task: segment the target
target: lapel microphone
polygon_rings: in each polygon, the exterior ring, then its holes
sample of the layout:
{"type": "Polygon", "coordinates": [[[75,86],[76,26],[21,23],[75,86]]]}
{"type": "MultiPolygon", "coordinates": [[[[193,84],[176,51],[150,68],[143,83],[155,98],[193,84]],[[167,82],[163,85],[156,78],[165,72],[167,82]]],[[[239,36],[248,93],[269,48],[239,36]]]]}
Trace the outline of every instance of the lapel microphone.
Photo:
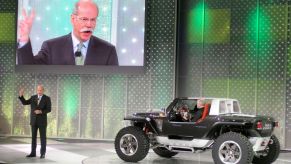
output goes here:
{"type": "Polygon", "coordinates": [[[74,55],[76,56],[74,57],[81,57],[82,56],[81,51],[76,51],[74,55]]]}
{"type": "Polygon", "coordinates": [[[84,46],[82,42],[80,42],[77,46],[77,50],[74,55],[76,56],[74,57],[81,57],[82,55],[82,54],[81,50],[84,46]]]}

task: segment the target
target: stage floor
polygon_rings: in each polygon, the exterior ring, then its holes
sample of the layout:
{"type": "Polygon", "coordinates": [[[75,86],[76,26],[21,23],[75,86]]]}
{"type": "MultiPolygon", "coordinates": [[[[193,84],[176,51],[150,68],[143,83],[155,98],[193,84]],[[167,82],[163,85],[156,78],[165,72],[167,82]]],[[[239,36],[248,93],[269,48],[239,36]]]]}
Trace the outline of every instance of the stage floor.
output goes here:
{"type": "MultiPolygon", "coordinates": [[[[117,156],[115,152],[113,143],[111,141],[107,141],[101,142],[102,141],[66,140],[57,140],[49,139],[48,141],[46,159],[39,159],[39,154],[34,158],[24,158],[30,151],[30,138],[6,137],[0,137],[0,163],[23,163],[27,164],[31,163],[62,164],[81,164],[79,163],[88,164],[122,164],[126,163],[117,156]]],[[[180,153],[171,159],[167,159],[157,156],[151,149],[147,157],[138,164],[186,164],[191,163],[208,164],[212,164],[214,163],[211,156],[211,151],[207,151],[202,153],[193,154],[189,153],[180,153]]],[[[291,151],[282,151],[278,159],[274,164],[291,164],[291,151]]],[[[40,147],[38,145],[38,152],[40,147]]]]}

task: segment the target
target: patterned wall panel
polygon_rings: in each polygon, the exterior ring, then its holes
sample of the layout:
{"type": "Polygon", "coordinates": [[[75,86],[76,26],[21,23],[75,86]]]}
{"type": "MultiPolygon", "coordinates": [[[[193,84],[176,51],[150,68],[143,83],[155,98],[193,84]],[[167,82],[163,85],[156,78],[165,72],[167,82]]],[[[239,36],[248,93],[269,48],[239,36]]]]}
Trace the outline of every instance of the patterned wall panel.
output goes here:
{"type": "Polygon", "coordinates": [[[81,96],[80,89],[81,89],[80,82],[80,77],[76,75],[65,75],[67,76],[63,76],[59,77],[58,82],[58,119],[57,125],[58,127],[58,136],[65,137],[79,137],[79,125],[80,118],[79,120],[80,106],[81,102],[80,101],[80,94],[81,96]]]}
{"type": "Polygon", "coordinates": [[[172,100],[173,99],[174,89],[175,86],[174,85],[173,79],[167,76],[152,76],[151,81],[154,82],[151,86],[151,96],[150,100],[151,104],[151,109],[159,109],[167,107],[172,100]]]}
{"type": "Polygon", "coordinates": [[[73,138],[79,138],[79,124],[80,126],[79,119],[79,111],[67,111],[73,109],[67,108],[59,107],[57,117],[58,115],[57,126],[57,135],[58,137],[73,138]]]}
{"type": "Polygon", "coordinates": [[[104,138],[114,138],[119,129],[123,126],[122,125],[121,123],[125,115],[125,113],[127,105],[127,82],[128,84],[127,78],[125,78],[118,76],[113,76],[109,77],[106,77],[104,86],[105,91],[104,98],[105,98],[104,105],[104,138]]]}
{"type": "Polygon", "coordinates": [[[128,83],[127,78],[125,78],[118,76],[110,76],[112,77],[107,77],[105,78],[104,91],[105,92],[104,97],[105,98],[104,105],[105,107],[114,108],[126,108],[127,102],[127,81],[128,83]]]}
{"type": "MultiPolygon", "coordinates": [[[[175,41],[175,34],[175,21],[175,15],[176,17],[175,10],[175,0],[162,0],[156,1],[152,0],[148,0],[147,3],[146,29],[147,31],[146,38],[146,42],[147,52],[150,50],[154,49],[158,49],[162,51],[163,51],[163,49],[168,52],[169,51],[174,50],[173,43],[174,45],[175,41]],[[165,45],[154,46],[159,43],[160,44],[165,44],[165,45]],[[169,44],[173,44],[172,45],[166,45],[165,43],[169,44]]],[[[150,55],[150,59],[155,56],[154,55],[150,55]]],[[[151,63],[152,63],[152,60],[147,61],[151,63]]],[[[172,56],[174,56],[173,53],[172,56]]]]}
{"type": "Polygon", "coordinates": [[[164,43],[150,43],[151,47],[149,48],[149,52],[151,55],[150,61],[151,75],[156,76],[167,76],[172,77],[174,75],[175,71],[174,69],[175,61],[174,55],[175,53],[174,48],[173,50],[174,44],[168,41],[164,43]]]}
{"type": "Polygon", "coordinates": [[[185,44],[179,44],[179,58],[177,61],[178,65],[182,64],[185,66],[183,67],[179,67],[178,66],[177,71],[179,75],[177,82],[178,83],[180,83],[176,85],[180,88],[177,88],[178,95],[183,96],[190,96],[197,97],[202,96],[202,92],[201,88],[202,84],[202,76],[203,62],[202,58],[203,50],[202,45],[198,44],[189,45],[185,44]]]}
{"type": "Polygon", "coordinates": [[[57,106],[53,106],[51,107],[51,111],[47,116],[47,136],[56,137],[58,136],[58,131],[55,129],[58,129],[58,118],[57,120],[58,116],[58,108],[57,106]]]}
{"type": "Polygon", "coordinates": [[[13,84],[14,84],[14,79],[13,75],[9,74],[0,74],[0,109],[3,109],[1,110],[0,111],[0,125],[2,125],[0,128],[0,133],[3,134],[11,134],[11,127],[13,119],[13,105],[15,97],[14,96],[14,85],[10,85],[13,84]]]}
{"type": "Polygon", "coordinates": [[[17,135],[30,135],[30,110],[31,110],[29,105],[23,106],[25,105],[22,105],[18,98],[18,92],[22,87],[24,90],[24,95],[23,95],[25,99],[29,99],[30,97],[36,93],[35,90],[35,76],[30,74],[22,75],[24,74],[16,74],[14,78],[15,82],[14,98],[13,115],[13,120],[12,127],[13,129],[12,134],[17,135]]]}
{"type": "Polygon", "coordinates": [[[257,66],[256,57],[254,57],[256,52],[256,44],[247,43],[243,42],[236,43],[231,43],[231,47],[230,78],[229,85],[229,97],[238,99],[240,103],[243,112],[249,114],[256,114],[256,91],[257,83],[256,85],[257,72],[256,74],[257,66]]]}
{"type": "MultiPolygon", "coordinates": [[[[279,43],[278,44],[274,43],[270,45],[266,46],[266,43],[260,43],[258,66],[258,70],[257,93],[257,113],[263,115],[269,115],[273,116],[277,120],[278,120],[280,125],[284,125],[284,119],[282,119],[285,114],[285,57],[286,53],[285,44],[279,43]]],[[[283,134],[284,130],[285,130],[285,126],[280,126],[280,129],[277,128],[276,134],[283,134]]],[[[278,138],[282,140],[284,139],[283,135],[278,135],[278,138]]]]}
{"type": "Polygon", "coordinates": [[[101,108],[102,108],[103,94],[104,93],[103,88],[103,78],[100,76],[87,76],[83,75],[82,77],[81,75],[81,107],[90,109],[101,108]]]}
{"type": "Polygon", "coordinates": [[[7,1],[1,1],[0,10],[0,61],[0,73],[13,73],[14,71],[15,55],[15,51],[16,41],[15,43],[16,35],[15,29],[16,18],[15,20],[16,13],[15,13],[17,6],[17,1],[9,1],[5,0],[7,1]]]}
{"type": "MultiPolygon", "coordinates": [[[[288,138],[291,138],[291,82],[290,73],[291,73],[289,69],[288,70],[289,77],[287,78],[286,87],[287,92],[286,93],[286,110],[285,114],[286,113],[285,117],[282,118],[285,119],[285,124],[286,128],[285,131],[285,135],[282,136],[284,136],[286,140],[285,141],[286,147],[290,148],[291,146],[291,140],[288,138]]],[[[291,61],[289,60],[288,61],[289,64],[291,61]]],[[[290,56],[290,54],[287,55],[290,56]]]]}
{"type": "MultiPolygon", "coordinates": [[[[0,10],[0,69],[0,126],[0,134],[4,134],[7,135],[11,134],[13,128],[12,126],[14,122],[13,117],[15,112],[13,108],[15,101],[15,96],[14,89],[15,91],[14,75],[9,73],[14,73],[15,54],[15,42],[16,34],[14,29],[15,25],[15,17],[16,5],[17,1],[1,1],[0,10]]],[[[27,130],[23,128],[19,129],[19,133],[25,136],[27,130]]],[[[21,115],[22,112],[17,113],[21,115]]]]}
{"type": "Polygon", "coordinates": [[[8,73],[12,73],[14,72],[15,54],[15,44],[4,44],[0,42],[0,72],[1,74],[8,73]],[[3,55],[5,54],[11,54],[9,55],[3,55]]]}
{"type": "MultiPolygon", "coordinates": [[[[16,8],[16,3],[17,1],[10,2],[10,3],[6,1],[6,4],[4,1],[4,4],[1,4],[0,11],[0,22],[1,20],[0,28],[4,30],[0,30],[0,43],[10,43],[15,45],[15,42],[16,34],[14,29],[16,21],[15,18],[16,12],[15,14],[16,8]]],[[[1,3],[3,3],[2,0],[1,3]]],[[[11,50],[13,50],[12,48],[11,50]]]]}
{"type": "Polygon", "coordinates": [[[203,67],[202,69],[203,73],[202,94],[203,96],[212,97],[228,97],[228,75],[230,71],[228,63],[230,62],[229,44],[230,36],[230,17],[231,15],[229,7],[230,4],[228,0],[225,0],[220,3],[217,1],[209,1],[204,1],[204,6],[205,14],[204,12],[203,35],[203,67]]]}
{"type": "Polygon", "coordinates": [[[174,76],[175,70],[174,64],[175,62],[174,53],[175,55],[175,44],[174,46],[175,38],[175,22],[175,0],[165,1],[167,0],[162,0],[160,1],[148,1],[148,12],[147,17],[148,23],[146,24],[147,32],[146,41],[147,47],[146,52],[150,55],[147,59],[147,63],[149,66],[149,71],[152,76],[168,76],[172,78],[174,76]]]}
{"type": "MultiPolygon", "coordinates": [[[[289,29],[287,32],[287,49],[286,68],[286,94],[286,99],[285,97],[286,102],[286,106],[285,117],[282,118],[285,119],[285,134],[283,135],[285,138],[285,143],[286,147],[291,148],[291,108],[291,32],[289,29]]],[[[288,15],[291,15],[291,1],[288,1],[288,7],[287,9],[288,15]]],[[[290,29],[291,29],[291,17],[288,17],[287,20],[287,28],[290,29]]]]}
{"type": "Polygon", "coordinates": [[[211,97],[227,97],[228,95],[228,84],[229,64],[227,63],[230,63],[229,45],[207,45],[207,43],[204,47],[203,64],[203,74],[202,79],[203,77],[202,90],[202,96],[211,97]]]}
{"type": "Polygon", "coordinates": [[[180,33],[177,37],[178,42],[177,49],[179,56],[177,59],[177,63],[178,67],[177,68],[178,78],[176,82],[177,84],[177,95],[182,96],[186,96],[197,97],[202,96],[202,89],[203,55],[203,29],[203,25],[202,21],[204,16],[198,13],[204,8],[202,1],[196,0],[190,1],[178,1],[179,5],[179,9],[181,10],[182,14],[178,16],[178,20],[177,25],[178,23],[177,31],[180,33]],[[192,29],[198,29],[191,33],[187,33],[192,29]],[[195,15],[192,20],[192,15],[195,15]],[[186,11],[190,10],[190,12],[186,11]]]}
{"type": "Polygon", "coordinates": [[[96,107],[86,108],[81,108],[80,119],[80,137],[82,138],[99,139],[103,139],[103,115],[102,108],[97,106],[96,107]]]}
{"type": "Polygon", "coordinates": [[[115,138],[116,135],[119,130],[125,125],[123,119],[125,115],[126,108],[110,108],[106,107],[105,106],[104,111],[103,132],[103,137],[106,138],[115,138]]]}
{"type": "Polygon", "coordinates": [[[258,44],[256,42],[253,38],[255,35],[256,29],[254,25],[257,22],[252,20],[254,16],[256,18],[255,12],[256,13],[257,0],[250,0],[246,1],[240,0],[231,1],[231,16],[230,45],[231,43],[230,51],[231,55],[230,62],[230,70],[229,93],[229,97],[238,99],[240,102],[241,108],[244,113],[251,114],[256,114],[256,91],[257,83],[256,85],[257,73],[257,48],[258,44]]]}
{"type": "Polygon", "coordinates": [[[102,117],[103,117],[102,113],[103,105],[103,99],[104,95],[103,86],[104,81],[102,77],[100,76],[88,76],[84,75],[82,76],[81,77],[81,107],[82,107],[80,111],[80,132],[81,138],[95,138],[102,139],[103,135],[102,137],[103,132],[102,131],[103,121],[102,117]]]}
{"type": "Polygon", "coordinates": [[[288,79],[290,76],[288,73],[289,59],[287,65],[287,59],[290,53],[286,38],[290,36],[290,13],[290,8],[287,4],[287,0],[270,1],[256,0],[233,0],[229,1],[203,0],[193,0],[185,2],[181,2],[179,7],[178,46],[178,71],[177,90],[178,96],[192,96],[191,92],[185,88],[191,88],[191,90],[201,91],[203,96],[226,97],[237,98],[240,102],[243,113],[253,114],[271,115],[280,122],[281,127],[276,129],[275,133],[279,138],[282,145],[289,139],[284,139],[285,127],[285,120],[281,119],[286,115],[286,127],[289,119],[288,109],[289,95],[288,87],[286,92],[286,81],[288,86],[288,79]],[[200,53],[200,61],[204,65],[194,64],[190,64],[194,54],[200,53]],[[192,53],[187,49],[192,46],[198,47],[192,53]],[[195,69],[198,73],[198,77],[191,71],[195,69]],[[202,81],[201,85],[194,84],[196,79],[197,82],[202,81]],[[285,112],[286,106],[287,99],[287,113],[285,112]],[[199,72],[202,76],[199,79],[199,72]]]}
{"type": "Polygon", "coordinates": [[[280,125],[284,125],[276,129],[275,133],[282,142],[283,143],[285,138],[282,134],[283,134],[285,130],[285,123],[283,117],[286,113],[285,112],[285,84],[286,76],[285,78],[286,66],[286,50],[287,44],[286,40],[287,20],[288,15],[286,11],[287,11],[287,1],[260,1],[260,13],[258,37],[259,38],[258,69],[257,106],[257,113],[264,115],[269,115],[273,116],[277,121],[278,119],[280,125]]]}
{"type": "Polygon", "coordinates": [[[149,105],[149,109],[159,109],[167,106],[169,102],[173,99],[174,95],[174,88],[175,64],[175,29],[176,31],[175,22],[176,12],[175,8],[176,0],[163,0],[159,1],[150,0],[148,3],[148,11],[147,18],[148,22],[147,26],[148,30],[147,41],[147,51],[151,57],[148,60],[150,68],[149,72],[150,72],[149,105]]]}
{"type": "Polygon", "coordinates": [[[174,51],[172,48],[175,46],[171,43],[161,44],[156,43],[158,44],[152,46],[152,56],[150,60],[151,60],[151,79],[150,77],[151,85],[150,93],[151,97],[150,100],[151,104],[151,108],[158,108],[165,107],[165,104],[167,104],[172,100],[174,93],[174,81],[173,77],[175,73],[174,66],[175,66],[174,61],[174,51]]]}
{"type": "Polygon", "coordinates": [[[150,94],[148,94],[150,90],[150,78],[145,76],[130,76],[128,80],[128,95],[127,110],[127,114],[131,114],[137,112],[143,112],[149,109],[150,109],[150,94]]]}

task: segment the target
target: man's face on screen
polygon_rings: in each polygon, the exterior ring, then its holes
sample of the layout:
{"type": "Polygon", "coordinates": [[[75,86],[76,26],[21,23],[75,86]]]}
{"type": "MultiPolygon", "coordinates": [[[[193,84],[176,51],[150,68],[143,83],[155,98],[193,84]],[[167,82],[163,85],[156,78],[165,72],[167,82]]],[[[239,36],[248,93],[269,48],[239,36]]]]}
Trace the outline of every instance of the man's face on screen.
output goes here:
{"type": "Polygon", "coordinates": [[[79,5],[77,14],[72,14],[71,19],[71,20],[73,27],[73,32],[76,37],[81,41],[84,42],[90,39],[91,35],[92,35],[95,28],[98,14],[98,10],[96,6],[94,4],[90,3],[80,3],[79,5]]]}

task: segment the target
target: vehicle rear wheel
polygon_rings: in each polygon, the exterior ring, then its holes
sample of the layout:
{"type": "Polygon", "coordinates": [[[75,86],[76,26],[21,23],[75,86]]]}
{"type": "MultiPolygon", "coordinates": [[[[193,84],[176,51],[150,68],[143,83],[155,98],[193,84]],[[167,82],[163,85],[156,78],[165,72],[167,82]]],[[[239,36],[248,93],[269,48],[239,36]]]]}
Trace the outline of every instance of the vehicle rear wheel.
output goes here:
{"type": "Polygon", "coordinates": [[[177,152],[173,152],[169,150],[164,147],[157,147],[152,150],[158,155],[162,157],[168,158],[172,158],[170,157],[174,156],[178,154],[177,152]]]}
{"type": "Polygon", "coordinates": [[[123,128],[119,131],[115,139],[115,149],[118,156],[123,160],[127,162],[137,162],[145,158],[148,153],[149,149],[149,140],[142,130],[137,127],[131,126],[123,128]]]}
{"type": "Polygon", "coordinates": [[[252,146],[247,137],[244,136],[238,133],[230,132],[223,134],[219,137],[216,140],[213,147],[212,151],[212,155],[213,159],[216,164],[236,164],[240,163],[247,164],[251,163],[253,159],[253,153],[252,146]]]}
{"type": "Polygon", "coordinates": [[[268,164],[273,162],[278,158],[280,151],[280,144],[278,139],[274,134],[273,136],[272,134],[271,139],[269,143],[266,148],[265,152],[261,155],[258,156],[254,156],[253,163],[258,164],[265,163],[263,164],[268,164]]]}

